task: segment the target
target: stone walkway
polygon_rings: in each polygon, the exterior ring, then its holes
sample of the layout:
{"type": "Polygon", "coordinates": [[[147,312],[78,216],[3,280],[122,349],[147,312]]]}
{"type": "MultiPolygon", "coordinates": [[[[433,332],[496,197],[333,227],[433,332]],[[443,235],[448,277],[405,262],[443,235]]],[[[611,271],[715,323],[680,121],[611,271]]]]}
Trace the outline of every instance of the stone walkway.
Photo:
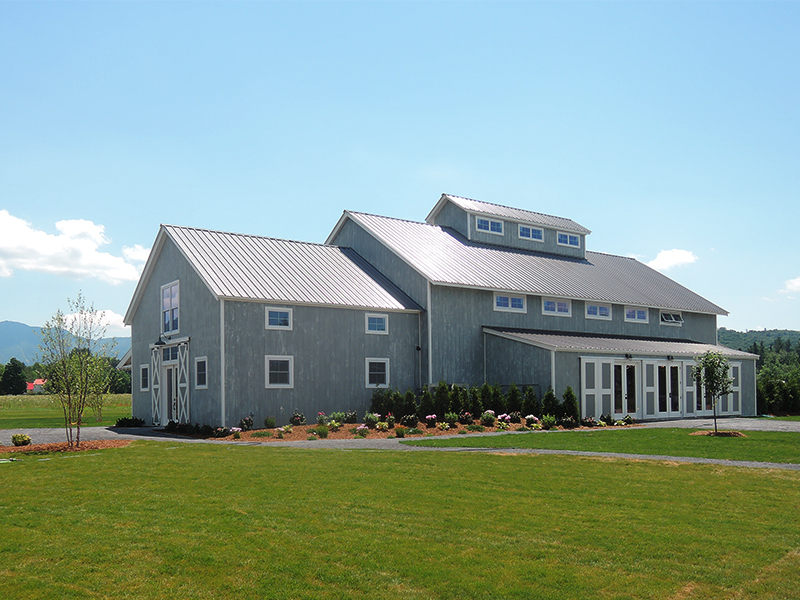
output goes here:
{"type": "MultiPolygon", "coordinates": [[[[286,442],[235,442],[192,439],[165,433],[154,428],[121,428],[88,427],[81,429],[81,440],[122,439],[136,440],[140,439],[190,443],[252,445],[280,448],[332,449],[345,451],[362,450],[440,451],[455,452],[495,452],[525,454],[555,454],[579,456],[620,458],[640,460],[663,460],[675,462],[713,464],[754,468],[767,468],[800,471],[800,464],[756,462],[702,458],[561,450],[534,449],[432,448],[401,444],[399,439],[375,439],[325,440],[286,442]]],[[[800,421],[783,421],[766,418],[735,418],[718,418],[717,425],[720,430],[757,431],[783,431],[800,433],[800,421]]],[[[43,428],[23,430],[0,430],[0,443],[10,446],[12,433],[25,433],[31,436],[33,443],[49,443],[62,442],[66,439],[62,428],[43,428]]],[[[644,423],[643,427],[656,428],[673,427],[707,429],[714,429],[713,419],[685,419],[644,423]]],[[[502,435],[510,432],[471,434],[469,437],[502,435]]],[[[439,436],[439,440],[459,436],[439,436]]]]}

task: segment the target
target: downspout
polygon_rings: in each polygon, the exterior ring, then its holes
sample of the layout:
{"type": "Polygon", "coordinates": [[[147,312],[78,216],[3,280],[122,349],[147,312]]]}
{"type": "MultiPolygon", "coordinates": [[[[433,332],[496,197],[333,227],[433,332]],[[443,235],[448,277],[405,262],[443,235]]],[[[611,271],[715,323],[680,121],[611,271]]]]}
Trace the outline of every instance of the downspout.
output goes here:
{"type": "Polygon", "coordinates": [[[427,321],[428,365],[428,380],[427,382],[429,386],[433,383],[432,341],[432,333],[431,329],[432,323],[431,312],[431,285],[430,280],[427,280],[427,321]]]}
{"type": "Polygon", "coordinates": [[[484,330],[483,335],[483,382],[486,383],[487,381],[487,353],[486,348],[487,342],[486,333],[484,330]]]}
{"type": "Polygon", "coordinates": [[[225,427],[226,421],[226,395],[225,342],[225,303],[224,299],[220,299],[220,392],[221,414],[221,426],[225,427]]]}
{"type": "Polygon", "coordinates": [[[418,338],[417,351],[416,351],[418,367],[416,375],[415,388],[421,388],[422,384],[421,380],[422,378],[422,369],[421,346],[422,342],[421,329],[421,322],[422,318],[421,311],[418,315],[418,338]]]}
{"type": "Polygon", "coordinates": [[[556,353],[555,349],[551,349],[551,383],[550,387],[551,387],[555,394],[556,388],[556,353]]]}

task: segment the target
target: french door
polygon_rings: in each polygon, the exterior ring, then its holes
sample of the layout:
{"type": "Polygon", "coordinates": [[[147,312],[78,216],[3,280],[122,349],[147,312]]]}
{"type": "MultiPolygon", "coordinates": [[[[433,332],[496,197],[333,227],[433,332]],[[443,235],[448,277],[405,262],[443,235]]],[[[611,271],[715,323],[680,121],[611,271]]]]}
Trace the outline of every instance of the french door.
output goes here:
{"type": "Polygon", "coordinates": [[[613,367],[613,401],[612,403],[613,415],[615,419],[620,419],[627,415],[635,418],[639,418],[640,406],[639,393],[640,381],[640,362],[616,362],[613,367]]]}

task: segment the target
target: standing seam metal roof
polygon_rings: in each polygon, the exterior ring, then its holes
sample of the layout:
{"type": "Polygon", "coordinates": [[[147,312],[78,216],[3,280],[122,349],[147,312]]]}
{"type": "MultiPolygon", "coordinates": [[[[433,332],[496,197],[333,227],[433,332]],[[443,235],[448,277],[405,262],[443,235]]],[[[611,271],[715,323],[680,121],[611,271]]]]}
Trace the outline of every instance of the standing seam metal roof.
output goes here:
{"type": "Polygon", "coordinates": [[[164,230],[217,297],[247,300],[305,303],[373,309],[419,311],[420,307],[353,249],[333,246],[167,225],[162,225],[164,230]]]}
{"type": "Polygon", "coordinates": [[[470,241],[457,232],[434,225],[348,211],[349,217],[373,234],[431,282],[439,284],[480,288],[540,295],[715,314],[728,314],[725,310],[635,259],[587,251],[586,258],[582,259],[482,244],[470,241]]]}

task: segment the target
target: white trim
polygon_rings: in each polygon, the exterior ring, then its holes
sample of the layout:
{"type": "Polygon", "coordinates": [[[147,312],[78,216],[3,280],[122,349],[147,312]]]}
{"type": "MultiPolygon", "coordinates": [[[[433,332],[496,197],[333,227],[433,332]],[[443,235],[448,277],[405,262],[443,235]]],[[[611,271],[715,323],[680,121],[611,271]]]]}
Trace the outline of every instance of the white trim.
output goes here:
{"type": "Polygon", "coordinates": [[[492,235],[503,236],[505,227],[503,221],[496,218],[492,218],[476,215],[475,214],[476,232],[492,234],[492,235]],[[479,220],[487,221],[489,226],[488,230],[479,228],[479,220]],[[500,232],[492,230],[492,224],[500,224],[500,232]]]}
{"type": "Polygon", "coordinates": [[[565,231],[556,231],[556,241],[558,246],[562,246],[567,247],[576,248],[580,249],[582,247],[581,242],[581,236],[577,234],[572,234],[565,231]],[[568,243],[562,243],[558,238],[562,235],[567,236],[568,243]],[[569,243],[571,237],[577,238],[577,244],[569,243]]]}
{"type": "Polygon", "coordinates": [[[150,371],[150,364],[139,364],[139,392],[146,392],[150,391],[151,384],[150,371]],[[147,372],[147,386],[145,387],[142,386],[142,374],[143,370],[147,372]]]}
{"type": "Polygon", "coordinates": [[[381,388],[389,388],[391,384],[390,377],[390,358],[369,358],[365,358],[365,387],[370,389],[381,388]],[[370,363],[384,363],[385,367],[386,382],[383,384],[370,384],[369,379],[369,369],[370,363]]]}
{"type": "Polygon", "coordinates": [[[209,373],[208,368],[208,360],[206,355],[201,357],[195,357],[194,362],[194,389],[208,389],[208,377],[209,373]],[[197,367],[199,362],[205,363],[205,382],[202,386],[198,384],[198,369],[197,367]]]}
{"type": "Polygon", "coordinates": [[[265,355],[265,389],[294,389],[294,356],[290,355],[265,355]],[[269,381],[270,370],[269,369],[269,364],[271,360],[278,361],[288,361],[289,365],[289,384],[271,384],[269,381]]]}
{"type": "Polygon", "coordinates": [[[427,280],[427,305],[426,309],[427,315],[427,339],[428,345],[427,349],[428,359],[428,379],[427,383],[429,386],[433,378],[433,368],[432,337],[431,324],[432,326],[431,309],[431,282],[427,280]]]}
{"type": "Polygon", "coordinates": [[[375,335],[389,335],[389,323],[388,314],[376,313],[365,313],[365,333],[375,335]],[[369,325],[369,318],[378,318],[384,320],[384,330],[370,330],[369,325]]]}
{"type": "Polygon", "coordinates": [[[493,299],[493,310],[502,312],[527,313],[527,300],[525,295],[509,294],[501,292],[494,292],[493,299]],[[509,303],[509,307],[498,306],[498,298],[507,298],[509,303]],[[512,299],[522,299],[522,308],[516,308],[512,307],[512,299]]]}
{"type": "Polygon", "coordinates": [[[556,363],[555,365],[556,359],[556,350],[552,349],[550,352],[551,356],[551,375],[550,379],[551,379],[550,387],[556,394],[556,363]]]}
{"type": "Polygon", "coordinates": [[[676,311],[666,311],[662,310],[659,315],[659,319],[660,325],[675,327],[681,327],[685,321],[684,321],[681,313],[676,311]],[[665,315],[668,318],[665,321],[665,315]]]}
{"type": "Polygon", "coordinates": [[[270,330],[280,330],[289,331],[293,330],[293,308],[279,306],[267,305],[265,307],[265,329],[270,330]],[[277,312],[288,312],[288,326],[278,325],[270,325],[269,321],[270,311],[277,312]]]}
{"type": "Polygon", "coordinates": [[[220,298],[220,397],[221,419],[221,425],[226,426],[226,378],[225,365],[226,361],[225,348],[225,300],[220,298]]]}
{"type": "Polygon", "coordinates": [[[541,227],[534,226],[522,223],[518,223],[518,238],[523,241],[528,241],[540,243],[544,243],[544,232],[545,230],[541,227]],[[521,230],[524,227],[531,230],[531,234],[535,229],[541,233],[541,238],[530,237],[526,237],[522,235],[521,230]]]}
{"type": "Polygon", "coordinates": [[[600,320],[604,320],[611,321],[613,313],[611,304],[591,302],[592,301],[585,301],[585,318],[590,319],[600,320]],[[598,308],[598,315],[593,315],[589,314],[589,306],[594,306],[598,308]],[[608,308],[608,316],[600,316],[600,308],[608,308]]]}
{"type": "Polygon", "coordinates": [[[624,308],[624,321],[632,323],[647,324],[649,323],[649,310],[647,307],[630,305],[626,305],[624,308]],[[631,310],[636,311],[636,318],[629,318],[627,312],[631,310]],[[643,320],[638,318],[638,313],[643,310],[645,314],[645,319],[643,320]]]}
{"type": "Polygon", "coordinates": [[[180,332],[181,317],[180,313],[181,299],[180,280],[176,280],[160,286],[159,302],[160,330],[161,334],[170,336],[180,332]],[[171,324],[173,320],[171,312],[177,308],[178,314],[178,327],[167,331],[164,330],[164,316],[163,293],[166,288],[172,288],[173,286],[177,286],[178,292],[178,300],[177,307],[173,307],[170,301],[170,312],[169,319],[171,324]]]}
{"type": "Polygon", "coordinates": [[[541,306],[542,314],[548,316],[567,317],[567,318],[572,316],[572,301],[568,299],[549,297],[542,297],[541,302],[541,306]],[[556,311],[546,311],[545,308],[546,302],[551,302],[555,303],[556,311]],[[558,310],[559,303],[566,303],[568,309],[566,313],[558,310]]]}

